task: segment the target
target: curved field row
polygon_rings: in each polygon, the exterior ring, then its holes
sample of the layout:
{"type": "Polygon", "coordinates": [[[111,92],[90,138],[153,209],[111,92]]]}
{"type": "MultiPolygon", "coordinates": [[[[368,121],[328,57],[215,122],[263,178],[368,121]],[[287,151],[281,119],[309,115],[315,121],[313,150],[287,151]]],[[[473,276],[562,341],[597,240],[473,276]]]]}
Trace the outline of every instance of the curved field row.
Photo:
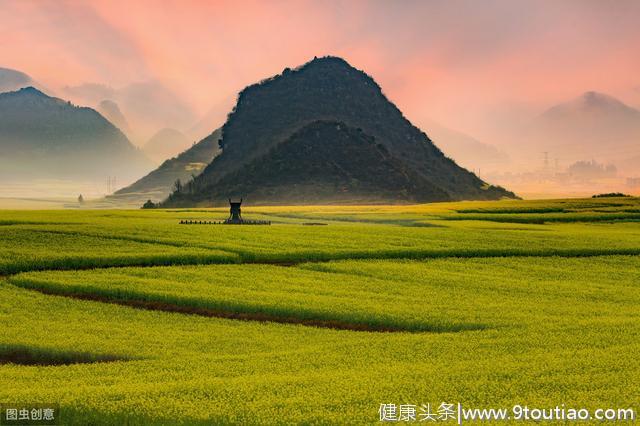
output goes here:
{"type": "Polygon", "coordinates": [[[552,256],[640,255],[640,225],[635,223],[599,224],[508,225],[481,221],[449,221],[452,226],[424,228],[366,224],[334,224],[324,227],[310,227],[290,224],[258,227],[200,226],[183,227],[172,221],[106,221],[99,225],[28,225],[0,227],[0,275],[32,270],[57,269],[80,269],[115,266],[135,266],[224,263],[270,263],[285,264],[352,259],[421,259],[451,257],[552,256]]]}
{"type": "Polygon", "coordinates": [[[7,227],[0,230],[0,275],[4,275],[33,270],[66,269],[81,269],[133,265],[161,265],[227,263],[239,262],[239,257],[235,254],[220,250],[194,247],[175,247],[169,245],[139,242],[102,237],[93,235],[73,234],[7,227]]]}
{"type": "Polygon", "coordinates": [[[296,267],[288,268],[266,265],[216,265],[217,266],[133,268],[117,268],[105,270],[22,273],[7,279],[11,284],[45,293],[118,304],[139,308],[234,319],[295,324],[358,331],[453,332],[486,328],[482,323],[452,319],[445,316],[414,309],[407,310],[406,300],[390,294],[385,280],[367,279],[366,283],[359,277],[346,274],[338,275],[296,267]],[[389,305],[380,303],[380,298],[391,297],[389,305]]]}
{"type": "Polygon", "coordinates": [[[48,353],[109,353],[132,361],[43,367],[2,364],[1,400],[58,401],[70,424],[154,423],[159,424],[266,424],[278,419],[288,423],[375,423],[381,400],[414,403],[462,402],[470,406],[508,406],[525,401],[530,405],[547,406],[555,401],[591,409],[605,405],[626,406],[637,401],[640,362],[635,354],[640,350],[640,259],[636,255],[588,258],[551,258],[440,259],[425,261],[351,261],[307,264],[289,268],[260,265],[230,265],[191,267],[125,268],[90,271],[61,271],[25,273],[8,278],[13,284],[0,284],[0,344],[41,348],[48,353]],[[358,317],[362,308],[398,322],[428,318],[487,325],[486,329],[453,333],[356,333],[280,324],[250,322],[163,313],[42,294],[18,287],[18,280],[30,280],[44,286],[67,286],[73,291],[99,291],[111,281],[115,286],[179,303],[186,297],[207,303],[216,300],[246,305],[255,301],[285,309],[315,309],[358,317]]]}
{"type": "Polygon", "coordinates": [[[518,404],[547,407],[561,403],[587,408],[632,406],[639,398],[640,369],[640,224],[615,222],[526,224],[496,223],[485,219],[490,214],[545,215],[544,206],[584,214],[635,213],[638,200],[460,203],[414,206],[257,208],[243,211],[246,217],[272,219],[272,214],[295,213],[271,227],[179,226],[178,220],[224,218],[225,210],[144,211],[2,212],[0,231],[0,275],[32,270],[0,280],[0,401],[59,401],[66,424],[361,424],[377,422],[379,403],[460,403],[477,407],[507,407],[518,404]],[[311,217],[332,222],[326,227],[300,226],[311,217]],[[447,216],[480,215],[480,220],[447,221],[447,216]],[[42,269],[106,268],[93,270],[42,271],[42,269]],[[295,266],[287,267],[262,264],[270,262],[295,266]],[[195,266],[152,266],[179,263],[195,266]],[[403,331],[390,333],[350,331],[403,331]]]}
{"type": "Polygon", "coordinates": [[[446,259],[421,262],[409,261],[352,261],[309,264],[287,268],[265,265],[225,265],[190,267],[115,268],[104,270],[21,273],[8,279],[11,284],[47,293],[143,308],[234,319],[280,322],[350,330],[436,332],[459,331],[501,327],[521,323],[522,319],[508,316],[516,313],[504,303],[523,303],[516,300],[518,296],[531,298],[537,291],[550,301],[559,297],[584,299],[587,295],[597,296],[600,302],[610,299],[617,301],[626,296],[619,289],[638,290],[640,257],[617,256],[586,259],[548,258],[519,258],[473,259],[446,259]],[[450,303],[476,310],[478,305],[484,306],[488,312],[500,313],[501,319],[483,316],[451,315],[450,303]],[[590,287],[578,288],[584,276],[581,268],[590,264],[590,276],[593,281],[615,283],[611,292],[590,287]],[[493,291],[482,293],[489,283],[493,291]],[[549,281],[557,283],[549,289],[549,281]]]}

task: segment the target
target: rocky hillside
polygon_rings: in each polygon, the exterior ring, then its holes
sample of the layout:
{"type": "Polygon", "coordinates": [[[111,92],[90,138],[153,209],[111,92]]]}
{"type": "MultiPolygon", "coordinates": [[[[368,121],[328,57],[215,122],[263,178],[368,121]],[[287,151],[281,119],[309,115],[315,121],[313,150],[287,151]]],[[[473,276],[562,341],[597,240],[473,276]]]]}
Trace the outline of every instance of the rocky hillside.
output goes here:
{"type": "MultiPolygon", "coordinates": [[[[433,201],[471,199],[495,199],[514,196],[510,192],[488,185],[444,155],[421,130],[412,125],[384,95],[374,80],[365,73],[354,68],[341,58],[327,57],[313,60],[295,70],[285,69],[282,74],[245,88],[239,95],[237,104],[223,127],[221,145],[223,152],[208,166],[191,187],[173,195],[164,205],[214,204],[227,198],[220,186],[242,171],[248,172],[247,165],[262,163],[262,168],[278,168],[272,156],[274,148],[282,158],[286,158],[280,145],[314,122],[334,122],[355,130],[374,141],[367,149],[376,150],[384,148],[394,164],[417,183],[413,188],[403,185],[388,187],[383,196],[372,191],[360,191],[355,187],[348,191],[350,199],[362,201],[433,201]],[[399,194],[407,190],[407,195],[386,195],[395,192],[399,194]],[[431,190],[423,191],[428,186],[431,190]]],[[[338,192],[322,192],[323,196],[312,196],[316,202],[343,202],[348,200],[338,192]]],[[[376,153],[348,158],[348,167],[368,168],[367,159],[375,158],[376,153]]],[[[253,190],[266,194],[272,180],[260,180],[248,176],[258,187],[253,190]]],[[[317,162],[309,152],[308,156],[299,159],[303,171],[317,162]]],[[[284,201],[275,194],[262,196],[261,203],[279,203],[284,201]]],[[[367,186],[384,188],[383,175],[368,181],[367,186]]],[[[289,197],[286,202],[306,202],[310,195],[300,193],[297,197],[289,197]]],[[[327,155],[338,146],[334,140],[324,139],[321,143],[327,144],[327,155]]],[[[327,175],[320,180],[327,183],[335,179],[333,169],[326,169],[327,175]]],[[[335,150],[334,162],[340,164],[339,160],[340,150],[335,150]]],[[[349,175],[352,171],[347,169],[341,178],[349,175]]],[[[312,184],[304,191],[314,191],[312,184]]],[[[295,181],[296,176],[286,177],[295,181]]]]}
{"type": "Polygon", "coordinates": [[[406,202],[445,198],[446,194],[406,166],[403,162],[391,155],[383,144],[376,143],[375,139],[362,131],[334,121],[317,121],[308,124],[263,156],[250,162],[219,180],[207,193],[211,199],[237,198],[242,197],[250,199],[252,203],[322,203],[328,200],[347,203],[367,202],[402,201],[406,202]]]}
{"type": "Polygon", "coordinates": [[[200,174],[219,152],[218,141],[222,132],[218,128],[210,135],[175,157],[166,160],[157,168],[134,183],[117,191],[110,199],[133,200],[143,202],[150,199],[156,202],[163,200],[170,194],[177,179],[186,184],[195,176],[200,174]]]}

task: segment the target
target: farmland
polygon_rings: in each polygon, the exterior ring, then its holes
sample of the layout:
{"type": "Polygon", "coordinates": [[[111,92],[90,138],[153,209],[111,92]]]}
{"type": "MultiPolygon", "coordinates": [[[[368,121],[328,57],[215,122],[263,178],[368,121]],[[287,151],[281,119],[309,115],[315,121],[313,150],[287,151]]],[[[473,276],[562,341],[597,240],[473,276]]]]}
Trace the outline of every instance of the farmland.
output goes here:
{"type": "Polygon", "coordinates": [[[226,209],[143,210],[1,211],[0,220],[0,402],[59,402],[64,424],[376,423],[380,403],[417,404],[461,403],[472,408],[509,407],[519,403],[547,409],[560,404],[585,409],[638,407],[640,388],[640,202],[636,197],[580,200],[474,202],[400,206],[289,206],[243,208],[244,217],[272,221],[273,226],[179,225],[180,220],[219,220],[227,217],[226,209]]]}

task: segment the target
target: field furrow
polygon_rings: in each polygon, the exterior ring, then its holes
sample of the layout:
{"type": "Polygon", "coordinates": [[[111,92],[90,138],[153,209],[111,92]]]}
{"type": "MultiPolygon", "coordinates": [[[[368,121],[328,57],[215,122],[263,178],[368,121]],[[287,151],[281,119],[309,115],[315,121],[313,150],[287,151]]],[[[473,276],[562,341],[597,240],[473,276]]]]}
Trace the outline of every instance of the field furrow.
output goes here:
{"type": "Polygon", "coordinates": [[[0,401],[59,402],[64,424],[370,424],[378,421],[380,403],[419,404],[461,403],[469,407],[507,407],[525,403],[530,406],[631,407],[639,400],[640,352],[640,224],[635,221],[638,199],[602,200],[577,200],[446,203],[418,206],[324,206],[262,207],[242,211],[246,218],[272,220],[273,226],[178,225],[180,220],[218,220],[229,214],[219,209],[128,211],[0,212],[0,401]],[[328,226],[303,226],[308,222],[323,222],[328,226]]]}

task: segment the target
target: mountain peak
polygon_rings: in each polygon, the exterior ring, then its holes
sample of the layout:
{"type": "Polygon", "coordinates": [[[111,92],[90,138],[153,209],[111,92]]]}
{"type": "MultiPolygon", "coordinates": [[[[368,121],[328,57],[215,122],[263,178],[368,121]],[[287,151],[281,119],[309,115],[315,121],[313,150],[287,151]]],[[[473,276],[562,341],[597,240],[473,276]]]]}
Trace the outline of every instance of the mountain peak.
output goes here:
{"type": "Polygon", "coordinates": [[[22,88],[17,91],[18,93],[27,94],[31,94],[39,96],[47,97],[49,96],[36,88],[32,86],[28,86],[23,88],[22,88]]]}
{"type": "Polygon", "coordinates": [[[390,201],[407,200],[495,199],[514,196],[505,190],[488,186],[476,176],[460,167],[444,155],[421,130],[411,124],[397,107],[386,98],[375,81],[363,71],[356,69],[339,57],[328,56],[314,59],[296,68],[285,68],[282,73],[247,87],[241,91],[236,104],[223,127],[220,143],[222,151],[195,180],[191,188],[198,188],[188,194],[173,194],[165,205],[187,205],[191,203],[216,203],[225,199],[225,192],[234,193],[242,187],[242,192],[251,193],[262,202],[308,202],[312,197],[315,202],[347,201],[345,197],[360,201],[380,201],[380,196],[369,190],[377,186],[389,189],[383,198],[390,201]],[[395,191],[384,182],[385,170],[397,177],[395,191]],[[361,174],[368,162],[380,172],[366,178],[361,174]],[[296,182],[304,182],[304,191],[296,189],[296,182]],[[339,147],[330,143],[344,141],[344,146],[339,147]],[[317,192],[314,196],[313,182],[317,182],[317,192]],[[410,176],[409,182],[400,176],[410,176]],[[287,196],[285,187],[292,190],[287,196]]]}
{"type": "MultiPolygon", "coordinates": [[[[363,71],[353,66],[343,58],[335,56],[325,56],[321,57],[316,57],[304,64],[290,71],[299,72],[314,72],[322,75],[322,78],[329,77],[335,79],[339,79],[346,76],[352,76],[352,78],[366,79],[369,82],[378,87],[373,78],[363,71]]],[[[281,76],[286,76],[288,68],[286,69],[281,76]]]]}
{"type": "Polygon", "coordinates": [[[609,98],[611,97],[603,93],[595,91],[585,91],[581,96],[583,99],[588,100],[595,100],[599,98],[609,98]]]}
{"type": "Polygon", "coordinates": [[[69,103],[61,99],[50,96],[38,89],[32,86],[27,86],[14,91],[0,93],[0,100],[4,102],[16,102],[27,105],[39,105],[43,107],[47,107],[52,105],[65,106],[69,103]]]}
{"type": "Polygon", "coordinates": [[[599,92],[593,91],[587,91],[572,100],[557,105],[547,110],[542,116],[548,119],[558,119],[565,120],[568,116],[587,114],[601,116],[606,115],[636,117],[640,112],[629,106],[613,96],[599,92]]]}
{"type": "Polygon", "coordinates": [[[5,98],[14,98],[34,97],[46,99],[54,99],[36,88],[32,86],[21,88],[17,90],[8,92],[0,93],[0,97],[5,98]]]}
{"type": "MultiPolygon", "coordinates": [[[[343,58],[335,56],[324,56],[322,57],[316,57],[304,64],[294,69],[293,71],[314,71],[329,75],[334,78],[338,78],[342,75],[356,75],[359,77],[363,77],[375,83],[373,79],[369,75],[353,66],[343,58]]],[[[286,75],[287,68],[282,75],[286,75]]]]}
{"type": "Polygon", "coordinates": [[[49,96],[32,86],[26,86],[28,87],[23,87],[17,90],[13,90],[8,92],[0,93],[0,96],[20,96],[31,95],[47,97],[48,98],[49,96]]]}
{"type": "Polygon", "coordinates": [[[579,99],[585,107],[597,107],[607,105],[619,105],[626,106],[622,102],[612,96],[602,93],[594,91],[587,91],[581,95],[579,99]]]}
{"type": "Polygon", "coordinates": [[[317,57],[317,56],[302,66],[302,67],[312,65],[330,64],[335,65],[341,65],[349,68],[353,68],[346,60],[340,57],[336,56],[332,56],[328,55],[329,56],[317,57]]]}
{"type": "Polygon", "coordinates": [[[562,158],[566,161],[577,161],[587,158],[595,158],[601,161],[618,163],[630,154],[637,152],[637,142],[640,136],[640,112],[612,96],[594,91],[587,91],[574,98],[549,109],[531,123],[527,133],[526,141],[540,151],[547,151],[557,158],[562,158]]]}

